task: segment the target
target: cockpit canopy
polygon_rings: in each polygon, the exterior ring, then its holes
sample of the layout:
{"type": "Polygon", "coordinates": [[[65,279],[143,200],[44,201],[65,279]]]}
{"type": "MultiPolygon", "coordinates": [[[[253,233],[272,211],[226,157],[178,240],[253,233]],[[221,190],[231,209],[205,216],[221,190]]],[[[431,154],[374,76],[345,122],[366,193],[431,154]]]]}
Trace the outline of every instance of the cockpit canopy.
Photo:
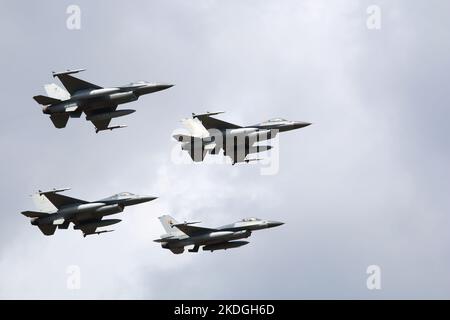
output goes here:
{"type": "Polygon", "coordinates": [[[135,195],[129,192],[122,192],[117,194],[116,194],[110,197],[103,199],[104,200],[119,200],[117,199],[127,198],[132,196],[135,195]]]}
{"type": "Polygon", "coordinates": [[[133,194],[129,192],[123,192],[116,195],[120,196],[132,196],[133,194]]]}
{"type": "Polygon", "coordinates": [[[269,122],[280,122],[287,121],[286,119],[280,118],[274,118],[269,120],[267,121],[269,122]]]}
{"type": "Polygon", "coordinates": [[[256,221],[260,220],[260,219],[253,217],[249,217],[251,218],[246,218],[242,219],[242,222],[249,222],[256,221]]]}
{"type": "Polygon", "coordinates": [[[126,88],[133,87],[138,87],[144,85],[148,83],[147,81],[139,80],[141,81],[132,82],[121,87],[128,87],[126,88]]]}

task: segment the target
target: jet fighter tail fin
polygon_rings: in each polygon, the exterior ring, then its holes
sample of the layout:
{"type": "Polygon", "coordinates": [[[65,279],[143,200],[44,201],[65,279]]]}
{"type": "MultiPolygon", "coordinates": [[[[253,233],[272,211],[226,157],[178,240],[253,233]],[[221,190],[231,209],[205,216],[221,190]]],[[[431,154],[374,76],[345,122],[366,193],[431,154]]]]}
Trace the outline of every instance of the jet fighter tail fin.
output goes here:
{"type": "Polygon", "coordinates": [[[48,96],[55,99],[62,100],[66,100],[70,99],[70,94],[65,90],[59,86],[53,83],[51,84],[46,84],[44,87],[45,90],[48,96]]]}
{"type": "Polygon", "coordinates": [[[179,233],[181,231],[177,228],[173,226],[177,224],[179,222],[169,215],[164,215],[160,217],[159,218],[159,219],[163,227],[167,234],[179,233]]]}
{"type": "Polygon", "coordinates": [[[193,137],[203,138],[204,137],[208,137],[209,133],[206,128],[205,128],[201,122],[195,119],[187,118],[189,119],[183,119],[182,122],[184,126],[185,126],[193,137]]]}
{"type": "Polygon", "coordinates": [[[45,196],[41,195],[38,193],[36,193],[31,196],[34,203],[38,210],[42,212],[46,212],[49,213],[57,211],[57,209],[45,196]]]}

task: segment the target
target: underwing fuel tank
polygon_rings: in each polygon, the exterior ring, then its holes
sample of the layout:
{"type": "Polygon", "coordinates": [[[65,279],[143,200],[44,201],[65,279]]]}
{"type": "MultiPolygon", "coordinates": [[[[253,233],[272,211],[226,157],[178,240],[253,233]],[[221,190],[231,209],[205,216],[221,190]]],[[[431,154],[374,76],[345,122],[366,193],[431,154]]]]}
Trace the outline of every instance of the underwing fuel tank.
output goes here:
{"type": "Polygon", "coordinates": [[[108,120],[114,118],[125,116],[135,112],[135,110],[131,109],[126,109],[122,110],[118,110],[110,112],[103,113],[91,115],[86,117],[87,122],[88,121],[101,121],[108,120]]]}
{"type": "Polygon", "coordinates": [[[88,204],[83,204],[69,207],[63,208],[58,211],[58,214],[62,215],[71,214],[77,214],[81,213],[94,211],[106,205],[104,204],[106,203],[86,203],[88,204]]]}
{"type": "Polygon", "coordinates": [[[210,252],[217,250],[226,250],[228,249],[240,247],[245,245],[249,243],[248,241],[232,241],[234,242],[229,242],[216,244],[208,245],[203,246],[203,250],[206,251],[212,251],[210,252]]]}
{"type": "Polygon", "coordinates": [[[96,213],[102,216],[110,215],[119,213],[123,212],[124,208],[123,206],[116,204],[112,205],[110,205],[104,206],[95,210],[96,213]]]}
{"type": "Polygon", "coordinates": [[[211,244],[218,243],[226,241],[235,240],[249,237],[251,234],[251,232],[247,230],[243,231],[218,231],[209,233],[202,235],[197,236],[193,236],[185,240],[185,245],[189,245],[190,243],[207,244],[211,244]]]}
{"type": "Polygon", "coordinates": [[[114,93],[120,92],[120,88],[100,88],[102,89],[86,90],[82,90],[74,94],[71,98],[74,100],[91,99],[110,95],[114,93]]]}
{"type": "Polygon", "coordinates": [[[121,220],[119,219],[105,219],[107,220],[103,220],[96,222],[87,223],[83,224],[79,224],[73,227],[76,229],[76,230],[84,228],[98,228],[108,226],[121,222],[121,220]]]}
{"type": "Polygon", "coordinates": [[[133,92],[118,92],[120,93],[115,93],[109,96],[109,100],[114,103],[117,104],[121,104],[130,102],[135,101],[138,99],[138,95],[137,97],[133,92]]]}
{"type": "Polygon", "coordinates": [[[233,231],[219,231],[215,232],[212,232],[207,234],[191,237],[192,240],[201,241],[207,241],[217,239],[227,239],[233,237],[234,233],[233,231]]]}

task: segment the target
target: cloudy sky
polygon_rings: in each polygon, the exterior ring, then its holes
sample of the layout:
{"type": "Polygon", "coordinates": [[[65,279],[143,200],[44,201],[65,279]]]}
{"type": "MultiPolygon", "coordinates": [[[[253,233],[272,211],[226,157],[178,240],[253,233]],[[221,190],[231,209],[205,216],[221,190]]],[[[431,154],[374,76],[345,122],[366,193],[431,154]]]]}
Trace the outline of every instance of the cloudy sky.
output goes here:
{"type": "Polygon", "coordinates": [[[448,1],[361,1],[357,0],[229,1],[8,1],[0,1],[2,124],[0,128],[1,165],[0,298],[126,299],[307,298],[450,298],[450,203],[449,102],[450,33],[448,1]],[[172,158],[177,145],[170,136],[180,125],[180,119],[204,110],[225,110],[222,120],[249,125],[275,116],[314,123],[310,127],[281,135],[279,145],[279,171],[274,175],[261,175],[261,165],[179,164],[172,158]],[[92,125],[83,119],[72,119],[65,130],[56,130],[31,97],[43,93],[43,85],[52,81],[51,71],[69,68],[88,68],[80,77],[103,86],[115,86],[139,79],[177,84],[169,90],[146,96],[128,106],[138,110],[129,117],[112,120],[116,124],[127,123],[128,128],[95,135],[92,125]],[[113,233],[83,238],[80,232],[60,229],[53,237],[44,237],[19,211],[34,209],[30,196],[35,190],[71,186],[70,196],[94,200],[122,191],[159,196],[157,201],[126,209],[113,233]],[[285,226],[252,234],[250,245],[234,250],[175,255],[151,241],[164,232],[156,217],[168,213],[181,220],[200,220],[211,227],[251,216],[283,221],[285,226]],[[73,3],[81,8],[81,30],[68,30],[66,8],[73,3]],[[381,290],[367,290],[367,269],[372,264],[381,268],[381,290]],[[367,7],[376,4],[381,11],[381,30],[367,28],[367,7]],[[81,277],[81,289],[68,290],[69,266],[78,266],[81,277]]]}

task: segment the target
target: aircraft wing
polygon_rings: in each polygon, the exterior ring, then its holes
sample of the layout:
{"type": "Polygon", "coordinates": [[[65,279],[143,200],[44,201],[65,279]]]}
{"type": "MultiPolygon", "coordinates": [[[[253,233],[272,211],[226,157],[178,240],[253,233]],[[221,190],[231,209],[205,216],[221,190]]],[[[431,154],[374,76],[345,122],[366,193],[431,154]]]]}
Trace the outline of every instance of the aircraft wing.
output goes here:
{"type": "Polygon", "coordinates": [[[184,233],[189,236],[194,236],[202,234],[209,233],[216,231],[219,231],[216,229],[206,228],[202,227],[194,226],[184,223],[180,223],[172,226],[175,227],[182,231],[184,233]]]}
{"type": "Polygon", "coordinates": [[[82,90],[91,89],[101,89],[103,88],[99,86],[80,79],[70,75],[69,72],[64,72],[60,73],[54,73],[54,77],[58,77],[61,82],[67,90],[71,95],[78,91],[82,90]]]}
{"type": "MultiPolygon", "coordinates": [[[[87,117],[103,113],[112,112],[116,110],[117,109],[117,105],[111,105],[104,108],[92,110],[86,109],[88,110],[84,110],[85,113],[87,117]]],[[[107,130],[111,121],[111,117],[106,119],[102,120],[90,120],[96,128],[97,131],[107,130]]]]}
{"type": "Polygon", "coordinates": [[[241,126],[220,120],[212,117],[207,114],[202,114],[200,115],[193,115],[194,118],[198,118],[206,129],[216,129],[220,130],[233,129],[241,128],[241,126]]]}
{"type": "Polygon", "coordinates": [[[59,208],[67,205],[76,204],[83,204],[90,203],[87,201],[78,199],[58,194],[58,190],[51,190],[53,191],[40,192],[39,191],[40,195],[45,196],[55,207],[59,209],[59,208]]]}

